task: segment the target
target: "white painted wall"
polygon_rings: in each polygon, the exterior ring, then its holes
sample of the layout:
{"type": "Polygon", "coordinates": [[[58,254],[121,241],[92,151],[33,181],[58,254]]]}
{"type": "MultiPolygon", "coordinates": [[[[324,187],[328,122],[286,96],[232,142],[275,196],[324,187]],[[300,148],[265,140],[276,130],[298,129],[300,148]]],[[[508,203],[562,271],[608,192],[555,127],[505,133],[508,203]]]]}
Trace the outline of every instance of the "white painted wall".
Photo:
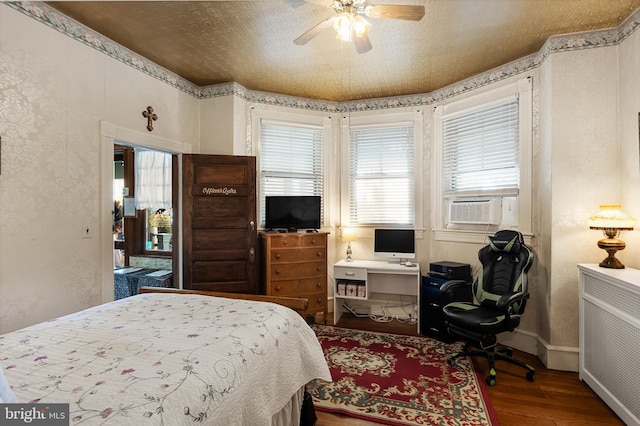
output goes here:
{"type": "Polygon", "coordinates": [[[618,123],[620,184],[621,188],[621,202],[623,211],[636,218],[636,230],[622,232],[621,239],[627,243],[627,248],[619,254],[620,259],[629,267],[640,269],[640,156],[639,148],[640,144],[640,120],[638,116],[640,109],[640,32],[636,31],[619,47],[619,112],[618,123]]]}
{"type": "Polygon", "coordinates": [[[235,155],[233,144],[229,143],[234,139],[234,104],[236,97],[232,95],[200,100],[200,153],[204,154],[235,155]]]}
{"type": "Polygon", "coordinates": [[[250,124],[247,120],[249,113],[246,100],[234,95],[227,95],[200,100],[200,153],[205,154],[234,155],[257,155],[252,151],[250,137],[248,133],[250,124]]]}
{"type": "Polygon", "coordinates": [[[543,260],[548,264],[550,288],[550,332],[549,343],[578,347],[578,280],[576,264],[587,261],[599,261],[607,255],[596,246],[596,241],[601,238],[600,232],[588,230],[586,219],[598,211],[600,204],[615,204],[621,201],[620,177],[618,171],[618,137],[617,126],[618,118],[617,47],[612,47],[569,52],[552,56],[547,65],[552,68],[551,163],[551,258],[543,260]]]}
{"type": "Polygon", "coordinates": [[[190,144],[198,143],[198,104],[197,99],[119,62],[4,5],[0,5],[0,134],[2,138],[2,168],[0,178],[0,334],[55,317],[77,311],[100,303],[100,266],[101,228],[112,226],[101,219],[101,158],[99,122],[104,120],[122,127],[147,132],[142,111],[151,104],[159,117],[153,135],[190,144]],[[93,238],[82,238],[82,229],[86,224],[92,228],[93,238]]]}

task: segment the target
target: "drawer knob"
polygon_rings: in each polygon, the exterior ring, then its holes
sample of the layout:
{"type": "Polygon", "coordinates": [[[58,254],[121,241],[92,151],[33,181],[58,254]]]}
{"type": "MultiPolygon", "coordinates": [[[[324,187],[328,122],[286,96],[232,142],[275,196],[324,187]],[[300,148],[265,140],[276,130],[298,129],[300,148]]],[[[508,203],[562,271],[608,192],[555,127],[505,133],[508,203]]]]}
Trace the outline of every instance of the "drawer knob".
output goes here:
{"type": "Polygon", "coordinates": [[[345,275],[348,276],[355,276],[355,272],[345,272],[345,275]]]}
{"type": "Polygon", "coordinates": [[[282,270],[276,269],[275,272],[276,275],[280,275],[281,271],[282,270]]]}
{"type": "Polygon", "coordinates": [[[317,298],[317,303],[321,303],[322,301],[322,299],[321,298],[317,298]]]}
{"type": "Polygon", "coordinates": [[[322,269],[319,265],[316,269],[319,273],[322,269]]]}
{"type": "Polygon", "coordinates": [[[317,257],[323,257],[323,253],[320,251],[319,251],[315,254],[317,254],[317,257]]]}
{"type": "Polygon", "coordinates": [[[321,287],[321,283],[320,282],[316,282],[318,283],[316,284],[319,289],[321,287]]]}
{"type": "Polygon", "coordinates": [[[275,255],[276,260],[277,259],[280,259],[281,257],[281,256],[279,253],[275,255]]]}
{"type": "Polygon", "coordinates": [[[311,244],[316,244],[316,240],[317,239],[313,238],[312,237],[311,244]]]}
{"type": "Polygon", "coordinates": [[[280,286],[276,286],[275,289],[276,291],[280,291],[281,289],[281,287],[280,286]]]}

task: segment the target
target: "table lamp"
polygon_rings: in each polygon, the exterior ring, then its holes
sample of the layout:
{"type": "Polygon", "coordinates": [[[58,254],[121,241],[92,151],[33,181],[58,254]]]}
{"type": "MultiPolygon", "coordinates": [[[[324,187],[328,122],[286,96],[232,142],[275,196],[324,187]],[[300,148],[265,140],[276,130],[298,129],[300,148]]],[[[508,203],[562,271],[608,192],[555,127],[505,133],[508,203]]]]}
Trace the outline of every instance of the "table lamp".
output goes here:
{"type": "Polygon", "coordinates": [[[616,252],[625,248],[626,244],[617,238],[622,230],[632,230],[635,223],[635,219],[629,217],[620,210],[621,205],[600,205],[600,212],[596,215],[589,218],[587,223],[591,229],[602,230],[606,238],[602,239],[598,241],[598,247],[606,251],[609,255],[598,265],[601,267],[617,269],[622,269],[625,267],[615,256],[616,252]]]}
{"type": "Polygon", "coordinates": [[[352,253],[351,242],[356,240],[356,236],[355,229],[347,227],[341,228],[341,237],[342,241],[348,242],[347,248],[346,255],[346,261],[351,263],[352,259],[352,253]]]}

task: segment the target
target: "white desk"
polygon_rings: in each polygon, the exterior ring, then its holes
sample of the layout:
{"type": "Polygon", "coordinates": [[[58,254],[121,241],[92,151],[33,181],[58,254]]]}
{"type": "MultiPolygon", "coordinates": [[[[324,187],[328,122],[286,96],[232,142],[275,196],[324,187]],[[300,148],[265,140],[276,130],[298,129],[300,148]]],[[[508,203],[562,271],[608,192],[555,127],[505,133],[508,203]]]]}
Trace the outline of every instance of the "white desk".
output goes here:
{"type": "MultiPolygon", "coordinates": [[[[356,260],[349,262],[340,259],[334,266],[335,287],[334,292],[334,323],[337,323],[345,310],[343,306],[345,299],[362,300],[368,300],[373,293],[381,293],[397,295],[408,295],[416,297],[417,309],[419,309],[420,302],[419,298],[421,277],[419,264],[415,263],[411,266],[397,263],[390,263],[382,261],[356,260]],[[343,284],[350,287],[349,291],[339,292],[338,287],[343,284]]],[[[418,331],[420,326],[418,319],[417,323],[418,331]]],[[[420,312],[416,311],[417,320],[420,312]]]]}

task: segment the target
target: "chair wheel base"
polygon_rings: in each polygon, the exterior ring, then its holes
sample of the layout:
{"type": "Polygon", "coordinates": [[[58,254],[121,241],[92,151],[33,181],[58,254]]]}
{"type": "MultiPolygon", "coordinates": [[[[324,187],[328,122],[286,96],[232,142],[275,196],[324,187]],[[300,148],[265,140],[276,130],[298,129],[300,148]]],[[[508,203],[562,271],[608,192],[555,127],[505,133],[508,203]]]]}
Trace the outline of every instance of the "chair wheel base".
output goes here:
{"type": "MultiPolygon", "coordinates": [[[[486,358],[489,364],[489,374],[485,379],[486,384],[489,386],[496,386],[496,377],[495,362],[499,360],[505,361],[515,365],[517,365],[527,370],[526,379],[531,382],[534,382],[536,374],[534,367],[531,366],[512,357],[513,351],[511,348],[505,348],[498,350],[491,348],[491,350],[464,350],[461,352],[454,353],[449,357],[447,359],[447,363],[451,366],[455,366],[457,357],[468,356],[470,357],[479,356],[486,358]]],[[[464,346],[468,349],[467,345],[464,346]]]]}
{"type": "Polygon", "coordinates": [[[526,375],[526,379],[531,382],[534,382],[535,380],[535,371],[528,371],[526,375]]]}

